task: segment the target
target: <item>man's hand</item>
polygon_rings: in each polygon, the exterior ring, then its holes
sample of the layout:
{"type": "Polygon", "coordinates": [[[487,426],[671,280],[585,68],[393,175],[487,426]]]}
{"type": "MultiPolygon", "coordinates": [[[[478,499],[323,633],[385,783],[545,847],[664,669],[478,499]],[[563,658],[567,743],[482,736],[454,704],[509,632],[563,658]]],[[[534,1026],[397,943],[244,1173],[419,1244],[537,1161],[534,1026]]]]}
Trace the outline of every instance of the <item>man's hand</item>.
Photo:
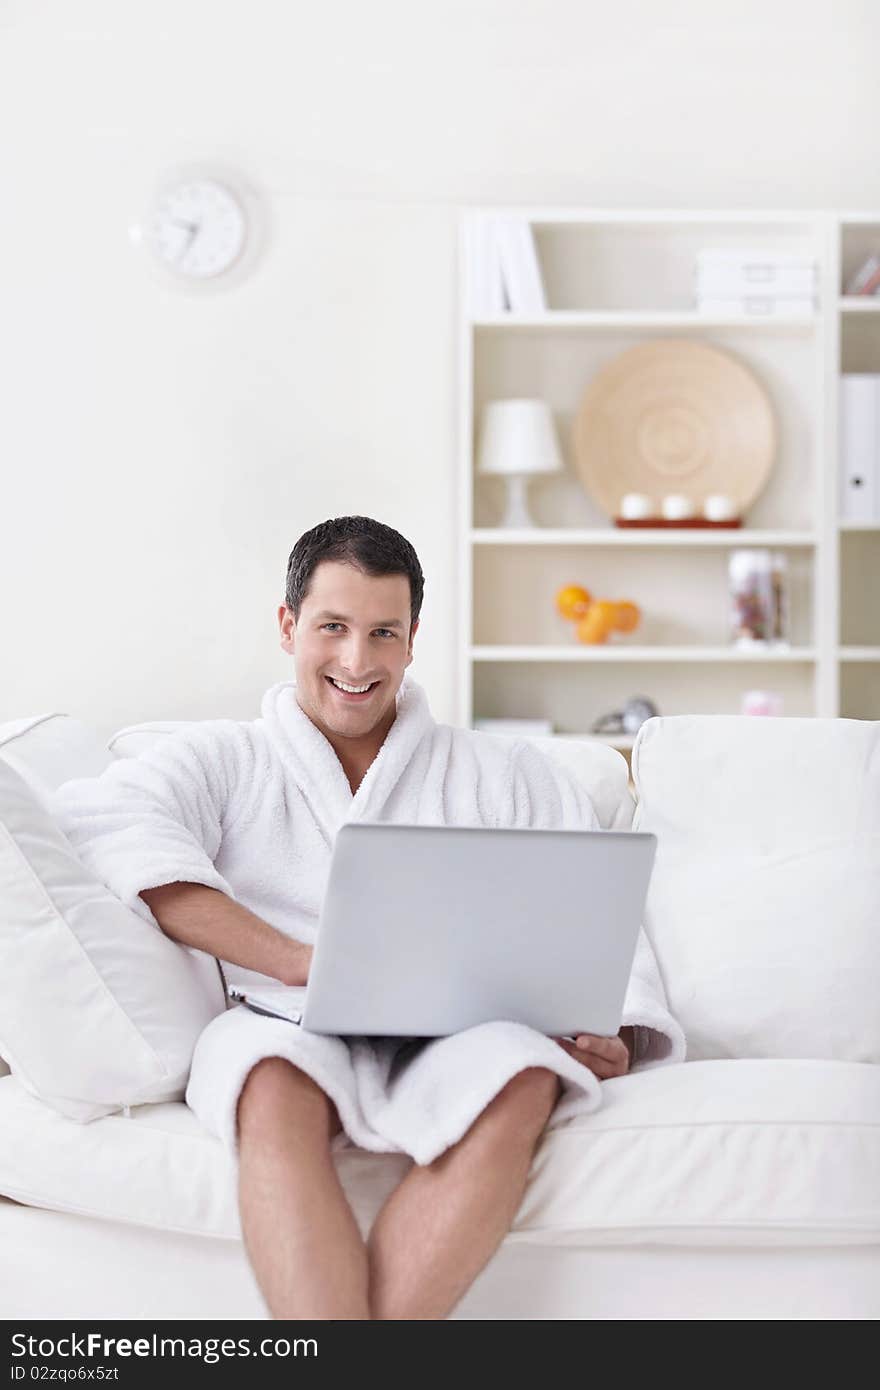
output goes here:
{"type": "Polygon", "coordinates": [[[598,1035],[578,1034],[575,1043],[563,1038],[554,1039],[566,1052],[587,1067],[601,1080],[607,1079],[627,1073],[631,1064],[634,1047],[634,1030],[630,1025],[621,1029],[617,1037],[611,1038],[598,1035]]]}

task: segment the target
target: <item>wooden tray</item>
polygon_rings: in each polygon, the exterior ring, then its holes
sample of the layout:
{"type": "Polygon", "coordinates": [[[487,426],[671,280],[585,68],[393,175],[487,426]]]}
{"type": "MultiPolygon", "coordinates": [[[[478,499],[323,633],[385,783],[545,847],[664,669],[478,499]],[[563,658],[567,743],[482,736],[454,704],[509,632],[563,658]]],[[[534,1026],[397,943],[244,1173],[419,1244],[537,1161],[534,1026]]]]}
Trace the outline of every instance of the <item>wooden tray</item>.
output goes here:
{"type": "Polygon", "coordinates": [[[632,492],[659,498],[672,493],[688,496],[699,513],[708,494],[728,495],[738,517],[744,514],[765,486],[777,451],[776,426],[767,393],[751,372],[733,355],[699,341],[666,339],[643,343],[618,355],[593,378],[584,394],[574,425],[575,464],[584,487],[609,517],[617,516],[623,495],[632,492]]]}

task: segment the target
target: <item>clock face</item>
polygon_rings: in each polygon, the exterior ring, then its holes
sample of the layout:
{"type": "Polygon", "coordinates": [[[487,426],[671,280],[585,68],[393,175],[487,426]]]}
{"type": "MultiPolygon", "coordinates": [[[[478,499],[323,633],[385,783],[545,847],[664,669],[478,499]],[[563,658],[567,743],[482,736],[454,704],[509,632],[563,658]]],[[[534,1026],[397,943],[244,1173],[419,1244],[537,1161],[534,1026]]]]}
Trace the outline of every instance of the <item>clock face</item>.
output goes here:
{"type": "Polygon", "coordinates": [[[238,198],[224,185],[213,180],[204,179],[182,182],[167,190],[160,196],[150,223],[150,239],[156,254],[163,265],[174,273],[186,278],[206,279],[220,275],[237,261],[244,247],[247,228],[244,210],[238,198]]]}

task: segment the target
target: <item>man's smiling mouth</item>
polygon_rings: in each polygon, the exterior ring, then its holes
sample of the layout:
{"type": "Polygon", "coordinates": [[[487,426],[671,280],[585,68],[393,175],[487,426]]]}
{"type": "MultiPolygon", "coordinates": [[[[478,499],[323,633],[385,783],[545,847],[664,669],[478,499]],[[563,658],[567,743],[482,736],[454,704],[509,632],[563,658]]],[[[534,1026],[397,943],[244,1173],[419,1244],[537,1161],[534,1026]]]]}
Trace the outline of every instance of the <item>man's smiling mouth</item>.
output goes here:
{"type": "Polygon", "coordinates": [[[339,681],[335,678],[328,676],[324,678],[342,699],[348,702],[355,702],[366,701],[379,682],[372,682],[365,685],[354,686],[348,683],[339,681]]]}

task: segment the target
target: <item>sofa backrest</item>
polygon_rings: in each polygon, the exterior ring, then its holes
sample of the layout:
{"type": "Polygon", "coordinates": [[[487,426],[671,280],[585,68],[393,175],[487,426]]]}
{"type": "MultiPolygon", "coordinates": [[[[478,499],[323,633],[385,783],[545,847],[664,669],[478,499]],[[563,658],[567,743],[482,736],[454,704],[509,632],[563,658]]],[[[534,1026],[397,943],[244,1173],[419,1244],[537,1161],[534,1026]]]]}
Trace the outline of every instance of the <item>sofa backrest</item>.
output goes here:
{"type": "Polygon", "coordinates": [[[817,1058],[880,1063],[880,734],[880,722],[839,719],[730,716],[679,716],[651,718],[639,731],[632,760],[637,806],[632,829],[655,833],[659,843],[646,906],[645,927],[657,957],[671,1009],[688,1037],[688,1060],[727,1057],[817,1058]]]}
{"type": "MultiPolygon", "coordinates": [[[[64,782],[77,777],[98,776],[115,758],[135,756],[164,736],[191,725],[192,721],[151,721],[122,728],[104,745],[96,732],[81,721],[65,714],[51,713],[0,724],[0,756],[17,770],[42,798],[64,782]]],[[[548,756],[567,768],[589,791],[602,827],[609,829],[628,829],[632,822],[635,805],[629,786],[629,776],[625,758],[616,750],[598,740],[537,736],[528,740],[548,756]]],[[[514,735],[489,734],[485,737],[508,739],[514,735]]]]}
{"type": "Polygon", "coordinates": [[[91,727],[76,718],[60,713],[46,713],[0,724],[0,757],[15,769],[43,799],[46,791],[52,791],[64,782],[79,777],[99,776],[114,759],[114,755],[91,727]]]}
{"type": "MultiPolygon", "coordinates": [[[[823,1057],[835,1060],[880,1061],[880,783],[880,722],[840,719],[705,716],[658,716],[642,726],[632,756],[635,799],[629,792],[625,760],[612,749],[592,739],[534,738],[534,743],[584,782],[604,827],[652,831],[659,839],[644,923],[655,950],[671,1007],[688,1036],[688,1057],[823,1057]]],[[[69,716],[52,712],[0,725],[0,753],[40,794],[78,776],[97,776],[118,756],[130,756],[191,721],[157,721],[121,729],[105,747],[93,729],[69,716]]]]}
{"type": "MultiPolygon", "coordinates": [[[[626,761],[620,752],[598,740],[561,736],[527,736],[524,741],[530,742],[549,758],[565,768],[589,793],[602,829],[626,830],[631,827],[636,804],[629,788],[629,773],[626,761]]],[[[508,741],[519,741],[524,736],[492,733],[485,733],[483,737],[508,741]]]]}
{"type": "MultiPolygon", "coordinates": [[[[543,753],[567,769],[589,792],[602,827],[608,829],[627,829],[631,826],[635,805],[629,786],[629,774],[626,760],[618,751],[598,740],[557,737],[536,736],[527,739],[543,753]]],[[[188,725],[188,721],[155,721],[125,728],[116,733],[110,741],[110,748],[117,757],[135,756],[158,739],[188,725]]],[[[507,741],[519,739],[520,735],[486,733],[483,737],[507,741]]]]}

